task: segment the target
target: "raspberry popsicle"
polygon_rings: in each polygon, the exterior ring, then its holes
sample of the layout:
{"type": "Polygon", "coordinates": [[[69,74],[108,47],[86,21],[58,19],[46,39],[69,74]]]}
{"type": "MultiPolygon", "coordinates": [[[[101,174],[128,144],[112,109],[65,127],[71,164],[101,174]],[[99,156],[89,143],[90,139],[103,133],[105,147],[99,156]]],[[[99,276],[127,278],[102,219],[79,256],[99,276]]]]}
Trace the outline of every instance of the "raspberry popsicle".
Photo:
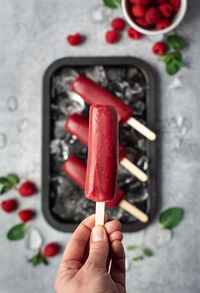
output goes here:
{"type": "MultiPolygon", "coordinates": [[[[83,189],[84,189],[85,185],[86,169],[86,165],[81,159],[74,155],[72,155],[67,159],[63,165],[63,171],[74,181],[83,189]]],[[[115,199],[106,203],[107,208],[112,208],[117,205],[118,205],[139,220],[144,223],[148,221],[148,216],[143,212],[136,207],[132,205],[127,201],[123,199],[124,195],[123,190],[117,187],[115,199]]]]}
{"type": "Polygon", "coordinates": [[[132,113],[132,108],[127,105],[124,103],[119,99],[108,91],[100,86],[90,79],[85,76],[79,76],[72,84],[72,91],[73,91],[81,96],[86,102],[87,103],[91,105],[96,103],[109,105],[114,106],[118,114],[118,120],[120,124],[125,123],[129,124],[132,127],[142,134],[150,140],[155,140],[157,135],[148,128],[137,120],[135,118],[131,117],[132,113]]]}
{"type": "MultiPolygon", "coordinates": [[[[70,133],[77,136],[77,137],[81,142],[87,146],[88,144],[89,123],[88,117],[83,114],[79,114],[75,113],[71,115],[70,115],[67,120],[65,125],[65,129],[70,133]]],[[[124,167],[136,177],[141,181],[144,182],[148,180],[148,176],[141,170],[139,168],[126,158],[125,148],[121,145],[119,145],[119,160],[120,164],[124,167]]]]}
{"type": "Polygon", "coordinates": [[[89,125],[88,148],[88,155],[86,176],[85,187],[85,196],[90,199],[96,202],[96,210],[95,225],[104,225],[104,218],[105,202],[113,200],[115,196],[116,192],[117,177],[118,167],[118,127],[117,112],[113,106],[105,105],[94,105],[90,107],[89,125]]]}

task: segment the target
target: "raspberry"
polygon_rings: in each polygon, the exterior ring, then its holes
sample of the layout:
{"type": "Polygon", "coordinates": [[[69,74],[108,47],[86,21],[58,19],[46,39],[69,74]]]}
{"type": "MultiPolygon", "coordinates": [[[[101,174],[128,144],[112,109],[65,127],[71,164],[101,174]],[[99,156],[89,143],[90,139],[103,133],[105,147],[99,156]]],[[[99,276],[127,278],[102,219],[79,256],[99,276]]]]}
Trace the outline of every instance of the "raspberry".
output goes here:
{"type": "Polygon", "coordinates": [[[130,38],[135,40],[139,40],[141,38],[142,34],[134,29],[133,28],[129,28],[127,32],[129,37],[130,38]]]}
{"type": "Polygon", "coordinates": [[[46,257],[53,257],[59,252],[60,248],[58,244],[56,243],[52,243],[54,242],[47,244],[44,248],[43,255],[46,257]]]}
{"type": "Polygon", "coordinates": [[[165,18],[170,18],[173,12],[173,8],[170,4],[166,3],[159,5],[158,9],[161,15],[165,18]]]}
{"type": "Polygon", "coordinates": [[[135,23],[137,24],[141,27],[146,29],[150,27],[149,26],[145,20],[146,19],[135,19],[135,23]]]}
{"type": "Polygon", "coordinates": [[[177,12],[180,6],[180,0],[169,0],[169,3],[172,5],[174,12],[177,12]]]}
{"type": "Polygon", "coordinates": [[[145,5],[143,6],[148,5],[149,5],[151,1],[152,0],[129,0],[130,3],[138,5],[145,5]]]}
{"type": "Polygon", "coordinates": [[[111,23],[111,28],[112,26],[113,30],[118,31],[123,30],[125,26],[125,22],[123,18],[116,18],[114,19],[113,19],[111,23]]]}
{"type": "Polygon", "coordinates": [[[19,190],[18,189],[20,195],[24,197],[30,196],[34,194],[36,191],[35,184],[29,181],[24,182],[20,187],[19,190]]]}
{"type": "Polygon", "coordinates": [[[119,36],[118,32],[114,31],[107,31],[105,37],[107,43],[112,44],[116,42],[117,42],[117,41],[119,37],[119,36]]]}
{"type": "Polygon", "coordinates": [[[156,24],[156,28],[160,30],[164,29],[170,26],[170,21],[167,19],[165,19],[160,21],[156,24]]]}
{"type": "Polygon", "coordinates": [[[135,5],[134,7],[133,5],[132,12],[133,16],[135,16],[137,18],[143,18],[145,17],[146,9],[143,5],[135,5]]]}
{"type": "Polygon", "coordinates": [[[148,24],[151,25],[156,25],[159,20],[160,22],[161,17],[156,8],[157,7],[150,7],[147,11],[145,15],[145,19],[148,24]]]}
{"type": "Polygon", "coordinates": [[[77,33],[73,35],[68,35],[66,39],[71,46],[75,46],[80,44],[82,40],[82,36],[78,33],[77,33]]]}
{"type": "Polygon", "coordinates": [[[170,0],[156,0],[157,3],[165,3],[169,1],[170,0]]]}
{"type": "Polygon", "coordinates": [[[8,213],[10,213],[16,209],[17,205],[17,203],[15,199],[8,199],[6,200],[1,202],[1,206],[4,211],[8,213]]]}
{"type": "Polygon", "coordinates": [[[164,42],[158,42],[156,43],[155,43],[152,49],[153,53],[157,55],[161,55],[160,56],[165,54],[166,50],[166,46],[164,42]]]}
{"type": "Polygon", "coordinates": [[[29,209],[25,209],[27,210],[22,210],[18,212],[18,215],[22,222],[25,223],[32,219],[33,218],[35,214],[34,211],[33,211],[29,209]]]}

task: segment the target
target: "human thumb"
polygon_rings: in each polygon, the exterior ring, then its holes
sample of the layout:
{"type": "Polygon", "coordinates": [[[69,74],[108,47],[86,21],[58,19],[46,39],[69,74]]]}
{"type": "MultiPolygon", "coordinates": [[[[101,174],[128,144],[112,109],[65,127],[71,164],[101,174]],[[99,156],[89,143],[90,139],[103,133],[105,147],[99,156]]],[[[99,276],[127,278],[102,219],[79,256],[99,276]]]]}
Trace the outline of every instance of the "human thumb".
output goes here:
{"type": "Polygon", "coordinates": [[[109,245],[107,236],[106,231],[103,226],[95,226],[92,230],[91,237],[89,253],[88,260],[87,259],[88,262],[93,264],[97,267],[107,268],[106,267],[109,250],[109,245]]]}

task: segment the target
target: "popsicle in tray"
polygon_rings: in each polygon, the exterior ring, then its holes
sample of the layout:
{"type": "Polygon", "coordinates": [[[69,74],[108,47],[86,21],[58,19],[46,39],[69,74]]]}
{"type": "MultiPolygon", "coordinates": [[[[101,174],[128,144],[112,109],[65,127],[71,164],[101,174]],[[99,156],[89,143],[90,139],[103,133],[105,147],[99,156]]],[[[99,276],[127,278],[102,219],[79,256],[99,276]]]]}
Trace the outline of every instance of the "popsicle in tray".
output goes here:
{"type": "MultiPolygon", "coordinates": [[[[86,115],[82,114],[75,113],[71,115],[70,115],[67,120],[65,125],[65,129],[70,133],[73,135],[77,135],[76,136],[81,142],[87,146],[88,144],[89,125],[89,121],[86,115]]],[[[126,154],[125,149],[122,145],[119,145],[119,163],[124,167],[142,182],[147,182],[148,178],[147,174],[140,169],[134,164],[129,160],[126,158],[126,154]]]]}
{"type": "Polygon", "coordinates": [[[96,104],[102,104],[114,106],[118,114],[118,120],[120,124],[124,123],[128,124],[146,137],[152,141],[156,139],[156,134],[148,128],[133,117],[132,116],[133,109],[108,91],[100,86],[92,80],[84,76],[80,76],[76,78],[72,84],[72,90],[83,98],[85,102],[91,105],[96,104]]]}
{"type": "MultiPolygon", "coordinates": [[[[83,189],[85,188],[86,166],[86,165],[81,159],[74,155],[71,155],[65,162],[63,165],[63,171],[78,185],[83,189]]],[[[108,208],[112,208],[117,205],[118,205],[139,220],[144,223],[148,221],[148,216],[143,212],[133,205],[132,205],[127,201],[124,198],[124,193],[122,189],[118,188],[117,187],[115,199],[113,200],[105,203],[108,208]]]]}

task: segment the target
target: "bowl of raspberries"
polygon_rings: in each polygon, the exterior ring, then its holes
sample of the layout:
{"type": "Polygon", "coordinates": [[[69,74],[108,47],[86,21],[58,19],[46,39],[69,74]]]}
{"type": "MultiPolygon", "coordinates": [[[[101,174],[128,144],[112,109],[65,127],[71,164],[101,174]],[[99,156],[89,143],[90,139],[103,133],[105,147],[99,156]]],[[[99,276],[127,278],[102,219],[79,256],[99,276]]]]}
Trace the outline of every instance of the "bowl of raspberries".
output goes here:
{"type": "Polygon", "coordinates": [[[174,29],[180,23],[184,16],[187,8],[187,0],[122,0],[122,8],[125,18],[131,27],[140,32],[147,35],[157,35],[166,33],[174,29]]]}

